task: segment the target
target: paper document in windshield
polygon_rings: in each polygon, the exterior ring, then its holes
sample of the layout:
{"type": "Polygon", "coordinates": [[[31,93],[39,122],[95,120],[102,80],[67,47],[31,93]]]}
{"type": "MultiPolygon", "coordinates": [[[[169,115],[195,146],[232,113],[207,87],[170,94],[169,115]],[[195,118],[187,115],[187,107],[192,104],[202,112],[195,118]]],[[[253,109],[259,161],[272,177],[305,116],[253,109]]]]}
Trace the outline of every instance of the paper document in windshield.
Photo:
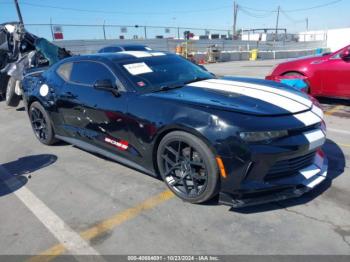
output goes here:
{"type": "Polygon", "coordinates": [[[151,68],[146,64],[143,62],[141,63],[136,63],[124,65],[124,67],[130,74],[135,75],[139,75],[148,73],[152,73],[153,72],[151,68]]]}

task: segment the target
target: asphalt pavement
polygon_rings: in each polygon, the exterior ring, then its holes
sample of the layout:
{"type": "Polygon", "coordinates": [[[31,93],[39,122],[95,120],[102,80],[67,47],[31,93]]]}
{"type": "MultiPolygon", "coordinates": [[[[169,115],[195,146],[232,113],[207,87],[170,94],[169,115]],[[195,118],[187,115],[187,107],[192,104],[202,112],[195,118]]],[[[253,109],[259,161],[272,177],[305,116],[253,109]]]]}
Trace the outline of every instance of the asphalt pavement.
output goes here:
{"type": "MultiPolygon", "coordinates": [[[[343,101],[326,100],[321,102],[327,112],[328,139],[324,149],[329,159],[329,179],[313,191],[300,198],[233,211],[230,207],[220,205],[214,200],[203,205],[195,205],[183,202],[172,195],[161,181],[119,164],[81,150],[73,146],[62,143],[51,147],[41,145],[33,135],[27,115],[20,106],[16,109],[6,107],[4,101],[0,103],[0,255],[30,255],[33,262],[39,254],[51,255],[50,260],[65,254],[101,254],[105,255],[118,254],[217,254],[316,255],[350,255],[350,173],[349,169],[350,143],[350,104],[343,101]]],[[[208,69],[219,75],[253,76],[262,77],[269,72],[276,61],[260,61],[258,62],[236,62],[208,65],[208,69]]]]}

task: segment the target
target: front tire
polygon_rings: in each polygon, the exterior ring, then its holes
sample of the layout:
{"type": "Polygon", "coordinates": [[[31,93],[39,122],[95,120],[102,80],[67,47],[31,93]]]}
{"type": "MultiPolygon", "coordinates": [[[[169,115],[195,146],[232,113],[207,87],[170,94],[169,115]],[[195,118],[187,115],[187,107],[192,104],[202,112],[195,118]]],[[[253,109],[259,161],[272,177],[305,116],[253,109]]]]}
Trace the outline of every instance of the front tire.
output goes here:
{"type": "MultiPolygon", "coordinates": [[[[288,72],[284,74],[283,75],[283,76],[287,76],[299,78],[297,77],[304,77],[304,75],[298,72],[288,72]]],[[[309,84],[307,83],[308,86],[307,87],[305,91],[307,94],[311,94],[311,92],[309,84]]]]}
{"type": "Polygon", "coordinates": [[[17,107],[21,99],[21,97],[15,93],[16,85],[16,80],[12,77],[9,78],[6,90],[6,105],[9,106],[13,107],[17,107]]]}
{"type": "Polygon", "coordinates": [[[48,114],[41,104],[38,102],[34,102],[30,105],[29,112],[29,116],[30,120],[34,133],[39,141],[43,144],[48,145],[52,145],[57,142],[55,135],[54,130],[52,126],[50,118],[48,114]]]}
{"type": "Polygon", "coordinates": [[[192,203],[202,203],[211,199],[217,194],[219,184],[218,169],[214,155],[207,145],[199,138],[191,134],[180,131],[176,131],[168,134],[163,138],[159,145],[157,152],[157,162],[160,173],[165,183],[173,193],[183,200],[192,203]]]}

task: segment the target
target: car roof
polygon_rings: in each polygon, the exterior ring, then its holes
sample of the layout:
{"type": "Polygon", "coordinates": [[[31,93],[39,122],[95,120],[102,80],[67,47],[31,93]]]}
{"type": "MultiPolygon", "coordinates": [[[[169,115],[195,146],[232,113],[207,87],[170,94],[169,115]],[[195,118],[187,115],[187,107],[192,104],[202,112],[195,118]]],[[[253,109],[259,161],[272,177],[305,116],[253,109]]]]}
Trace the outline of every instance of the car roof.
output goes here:
{"type": "Polygon", "coordinates": [[[173,55],[173,53],[156,51],[152,50],[153,51],[126,51],[114,53],[101,53],[86,55],[74,56],[67,59],[64,59],[64,62],[75,62],[85,60],[106,60],[115,61],[132,60],[136,60],[140,58],[164,56],[173,55]]]}
{"type": "Polygon", "coordinates": [[[108,51],[106,52],[112,52],[129,51],[148,51],[153,50],[146,45],[138,44],[114,44],[116,45],[112,45],[106,46],[102,48],[97,52],[100,53],[108,51]],[[115,51],[110,51],[112,50],[106,51],[109,49],[115,49],[115,51]]]}
{"type": "Polygon", "coordinates": [[[120,48],[129,47],[148,47],[147,45],[141,44],[113,44],[115,45],[110,45],[105,47],[122,47],[120,48]]]}

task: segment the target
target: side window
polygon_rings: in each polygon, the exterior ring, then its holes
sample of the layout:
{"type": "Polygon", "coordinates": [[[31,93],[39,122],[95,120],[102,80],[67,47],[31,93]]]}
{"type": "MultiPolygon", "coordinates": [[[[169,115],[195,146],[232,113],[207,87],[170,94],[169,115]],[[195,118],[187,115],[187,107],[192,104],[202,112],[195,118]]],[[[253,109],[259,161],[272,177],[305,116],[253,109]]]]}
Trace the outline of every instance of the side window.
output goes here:
{"type": "Polygon", "coordinates": [[[108,79],[112,81],[113,82],[115,82],[115,77],[107,67],[100,63],[93,62],[87,61],[83,61],[85,62],[75,62],[74,61],[72,71],[71,69],[70,81],[80,84],[88,85],[92,85],[98,80],[104,80],[108,79]]]}
{"type": "Polygon", "coordinates": [[[72,69],[72,65],[74,64],[70,63],[66,63],[62,65],[57,69],[58,76],[59,75],[63,80],[68,81],[69,81],[72,69]]]}
{"type": "Polygon", "coordinates": [[[340,59],[340,53],[337,54],[332,57],[332,59],[340,59]]]}

